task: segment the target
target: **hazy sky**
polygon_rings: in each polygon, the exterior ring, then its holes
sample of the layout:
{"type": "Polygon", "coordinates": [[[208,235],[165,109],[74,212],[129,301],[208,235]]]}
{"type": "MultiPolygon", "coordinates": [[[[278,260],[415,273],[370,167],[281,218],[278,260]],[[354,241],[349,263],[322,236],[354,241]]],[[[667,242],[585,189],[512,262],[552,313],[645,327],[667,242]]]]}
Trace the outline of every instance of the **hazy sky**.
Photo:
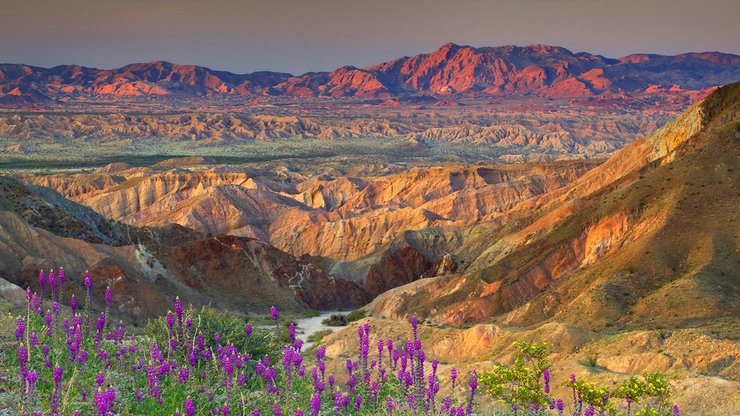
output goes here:
{"type": "Polygon", "coordinates": [[[348,0],[201,0],[3,0],[0,9],[0,62],[24,63],[43,66],[72,63],[103,68],[117,67],[128,63],[160,60],[201,65],[240,73],[258,70],[271,70],[298,73],[314,70],[330,70],[345,65],[366,66],[396,57],[430,51],[447,42],[480,46],[541,43],[563,46],[573,51],[585,51],[616,57],[636,52],[672,54],[681,52],[716,50],[740,54],[740,0],[514,0],[510,1],[482,0],[439,1],[435,0],[362,1],[348,0]]]}

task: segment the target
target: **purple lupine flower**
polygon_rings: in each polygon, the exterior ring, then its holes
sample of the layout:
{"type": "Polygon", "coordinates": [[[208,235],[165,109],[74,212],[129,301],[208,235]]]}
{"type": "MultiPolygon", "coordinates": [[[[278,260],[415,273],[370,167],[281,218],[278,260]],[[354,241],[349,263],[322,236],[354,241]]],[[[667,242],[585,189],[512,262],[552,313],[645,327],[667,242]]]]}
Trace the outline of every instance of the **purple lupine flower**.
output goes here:
{"type": "Polygon", "coordinates": [[[415,341],[417,338],[418,323],[418,319],[416,315],[413,315],[411,318],[411,323],[414,336],[415,341]]]}
{"type": "Polygon", "coordinates": [[[54,367],[52,377],[54,385],[54,390],[53,390],[50,402],[51,414],[58,414],[59,401],[61,392],[61,382],[63,374],[63,369],[60,367],[54,367]]]}
{"type": "Polygon", "coordinates": [[[360,395],[358,394],[355,398],[354,408],[354,412],[359,412],[360,409],[362,404],[362,395],[360,395]]]}
{"type": "Polygon", "coordinates": [[[92,279],[89,271],[86,271],[84,275],[83,282],[86,294],[86,334],[90,333],[91,320],[92,298],[92,279]]]}
{"type": "Polygon", "coordinates": [[[350,374],[349,378],[348,379],[348,384],[349,390],[350,392],[354,392],[356,384],[356,382],[354,374],[350,374]]]}
{"type": "Polygon", "coordinates": [[[337,415],[341,414],[341,410],[343,402],[343,396],[341,392],[336,392],[334,396],[334,402],[337,415]]]}
{"type": "Polygon", "coordinates": [[[252,327],[250,323],[246,323],[245,328],[245,337],[251,337],[253,331],[252,327]]]}
{"type": "Polygon", "coordinates": [[[577,400],[577,392],[575,382],[576,384],[576,376],[573,372],[570,376],[570,381],[572,388],[573,399],[573,403],[574,407],[579,408],[580,408],[580,405],[577,400]]]}
{"type": "Polygon", "coordinates": [[[92,282],[91,273],[90,275],[89,271],[86,271],[84,275],[83,281],[83,285],[86,290],[86,291],[90,291],[92,288],[92,282]]]}
{"type": "Polygon", "coordinates": [[[32,296],[32,300],[33,308],[34,312],[38,315],[42,315],[41,302],[41,298],[34,293],[32,296]]]}
{"type": "Polygon", "coordinates": [[[98,387],[102,387],[102,384],[103,386],[105,380],[105,376],[104,373],[100,372],[96,377],[96,383],[98,387]]]}
{"type": "Polygon", "coordinates": [[[17,324],[15,332],[15,336],[17,341],[19,341],[23,338],[25,331],[25,321],[20,318],[17,320],[17,324]]]}
{"type": "Polygon", "coordinates": [[[72,314],[75,315],[78,307],[77,301],[75,295],[73,294],[70,299],[70,307],[72,311],[72,314]]]}
{"type": "Polygon", "coordinates": [[[96,393],[94,399],[98,412],[98,416],[105,416],[112,415],[111,411],[112,405],[115,400],[116,395],[114,388],[110,388],[104,391],[96,393]]]}
{"type": "Polygon", "coordinates": [[[470,382],[469,384],[471,389],[470,396],[466,410],[466,414],[471,414],[473,409],[473,404],[476,391],[478,386],[478,381],[477,374],[474,370],[471,375],[470,382]]]}
{"type": "Polygon", "coordinates": [[[50,270],[49,275],[48,273],[47,279],[51,292],[51,299],[54,300],[55,298],[56,291],[57,285],[57,280],[53,270],[50,270]]]}
{"type": "Polygon", "coordinates": [[[450,375],[451,380],[452,384],[452,389],[454,390],[457,378],[458,372],[457,374],[457,369],[453,367],[451,370],[450,375]]]}
{"type": "Polygon", "coordinates": [[[277,308],[275,306],[271,306],[270,309],[270,313],[272,317],[276,324],[276,327],[278,324],[279,316],[279,312],[277,308]]]}
{"type": "Polygon", "coordinates": [[[303,416],[303,411],[299,409],[297,411],[296,409],[295,416],[303,416]]]}
{"type": "Polygon", "coordinates": [[[589,405],[584,414],[584,416],[594,416],[595,414],[595,408],[591,405],[589,405]]]}
{"type": "Polygon", "coordinates": [[[199,351],[203,351],[204,349],[204,336],[202,335],[198,335],[196,338],[196,346],[199,351]]]}
{"type": "Polygon", "coordinates": [[[393,414],[394,404],[393,398],[390,396],[387,397],[386,405],[388,410],[391,415],[393,414]]]}
{"type": "Polygon", "coordinates": [[[112,292],[110,286],[107,286],[105,292],[104,298],[106,307],[106,317],[108,314],[109,309],[112,301],[112,292]]]}
{"type": "Polygon", "coordinates": [[[187,381],[189,377],[189,371],[187,367],[181,367],[179,371],[178,382],[181,384],[185,384],[187,381]]]}
{"type": "Polygon", "coordinates": [[[60,291],[63,286],[64,286],[65,280],[65,272],[63,267],[60,267],[58,270],[58,276],[60,291]]]}
{"type": "Polygon", "coordinates": [[[282,416],[282,411],[281,407],[277,404],[276,403],[273,407],[273,416],[282,416]]]}
{"type": "Polygon", "coordinates": [[[174,303],[174,307],[175,313],[178,319],[178,322],[181,326],[182,324],[183,310],[183,306],[179,296],[175,299],[174,303]]]}
{"type": "Polygon", "coordinates": [[[193,401],[190,397],[185,400],[184,406],[185,416],[194,416],[195,414],[195,406],[193,401]]]}
{"type": "Polygon", "coordinates": [[[252,416],[260,416],[260,410],[258,409],[254,409],[252,412],[252,416]]]}
{"type": "Polygon", "coordinates": [[[28,357],[28,352],[25,346],[20,346],[18,349],[17,356],[21,366],[22,370],[28,362],[29,356],[28,357]]]}
{"type": "Polygon", "coordinates": [[[44,297],[44,292],[46,281],[46,276],[43,270],[41,270],[39,274],[40,293],[42,298],[44,297]]]}
{"type": "Polygon", "coordinates": [[[679,408],[678,405],[674,405],[672,411],[673,416],[680,416],[679,408]]]}
{"type": "Polygon", "coordinates": [[[555,406],[560,416],[562,416],[564,405],[563,401],[560,399],[558,399],[555,404],[555,406]]]}
{"type": "Polygon", "coordinates": [[[545,369],[543,373],[544,385],[544,392],[547,394],[551,393],[550,392],[550,374],[549,369],[545,369]]]}
{"type": "Polygon", "coordinates": [[[228,416],[230,411],[228,404],[224,405],[223,405],[221,409],[221,412],[223,416],[228,416]]]}
{"type": "Polygon", "coordinates": [[[442,414],[447,414],[451,408],[452,404],[452,401],[450,396],[446,396],[443,402],[441,409],[440,409],[442,414]]]}
{"type": "Polygon", "coordinates": [[[321,408],[321,396],[319,393],[315,393],[310,400],[310,411],[311,416],[318,416],[321,408]]]}
{"type": "Polygon", "coordinates": [[[295,329],[296,331],[295,325],[292,321],[289,325],[289,336],[292,342],[293,341],[295,340],[295,329]]]}

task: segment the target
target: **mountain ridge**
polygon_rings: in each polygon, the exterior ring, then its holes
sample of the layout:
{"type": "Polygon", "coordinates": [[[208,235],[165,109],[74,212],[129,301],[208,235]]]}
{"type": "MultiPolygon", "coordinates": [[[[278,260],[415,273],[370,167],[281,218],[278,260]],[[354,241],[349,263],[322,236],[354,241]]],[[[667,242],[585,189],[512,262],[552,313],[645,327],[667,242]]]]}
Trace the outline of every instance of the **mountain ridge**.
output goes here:
{"type": "Polygon", "coordinates": [[[566,97],[586,97],[663,92],[683,93],[711,88],[740,79],[740,56],[721,52],[692,52],[675,55],[633,54],[615,59],[585,52],[574,53],[563,47],[540,44],[521,46],[476,47],[447,43],[433,51],[394,59],[362,68],[344,66],[331,71],[310,72],[299,75],[267,71],[238,74],[195,65],[182,65],[164,61],[133,63],[119,68],[102,69],[73,65],[60,65],[49,68],[19,64],[0,64],[0,104],[13,105],[96,97],[219,96],[251,96],[357,98],[387,98],[408,95],[456,95],[566,97]]]}

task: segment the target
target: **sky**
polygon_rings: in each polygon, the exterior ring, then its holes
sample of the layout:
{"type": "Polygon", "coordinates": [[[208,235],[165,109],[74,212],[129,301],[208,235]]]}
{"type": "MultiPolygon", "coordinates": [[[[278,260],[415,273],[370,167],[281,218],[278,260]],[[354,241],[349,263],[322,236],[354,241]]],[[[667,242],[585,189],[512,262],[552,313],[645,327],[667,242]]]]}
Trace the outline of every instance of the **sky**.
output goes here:
{"type": "Polygon", "coordinates": [[[114,68],[130,63],[163,60],[184,64],[193,64],[240,73],[265,70],[299,73],[330,70],[346,65],[363,67],[400,57],[431,51],[448,42],[474,46],[524,45],[538,43],[562,46],[575,52],[586,51],[614,58],[638,52],[670,54],[692,51],[719,51],[740,54],[740,0],[453,0],[372,0],[264,0],[3,0],[0,9],[0,62],[29,64],[47,67],[62,64],[77,64],[101,68],[114,68]]]}

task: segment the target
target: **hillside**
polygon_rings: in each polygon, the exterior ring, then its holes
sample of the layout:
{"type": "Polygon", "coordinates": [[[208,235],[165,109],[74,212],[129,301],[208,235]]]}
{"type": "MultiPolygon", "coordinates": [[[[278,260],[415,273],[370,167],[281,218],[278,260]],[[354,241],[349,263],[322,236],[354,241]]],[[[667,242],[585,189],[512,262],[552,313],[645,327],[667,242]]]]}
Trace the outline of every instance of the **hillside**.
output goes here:
{"type": "Polygon", "coordinates": [[[460,273],[426,280],[385,294],[368,307],[376,316],[405,316],[414,312],[440,323],[455,323],[492,321],[515,325],[529,325],[550,321],[565,322],[593,328],[613,327],[679,327],[711,322],[720,317],[737,317],[740,276],[737,272],[738,256],[738,183],[740,122],[740,83],[723,87],[651,136],[630,145],[572,183],[540,198],[530,207],[539,211],[520,225],[504,231],[497,230],[487,244],[476,241],[476,233],[486,235],[483,224],[455,249],[455,254],[468,260],[468,267],[460,273]]]}
{"type": "Polygon", "coordinates": [[[106,219],[90,209],[67,200],[48,188],[25,186],[10,178],[0,177],[0,277],[6,281],[22,287],[37,287],[39,270],[63,264],[76,288],[78,298],[84,298],[79,282],[84,271],[89,269],[95,280],[95,292],[100,295],[107,285],[113,287],[120,314],[145,317],[166,311],[167,300],[176,295],[197,305],[211,304],[224,309],[245,312],[263,310],[274,304],[291,311],[359,306],[368,300],[366,293],[353,283],[332,277],[308,263],[257,240],[223,235],[206,235],[175,225],[139,228],[106,219]]]}

